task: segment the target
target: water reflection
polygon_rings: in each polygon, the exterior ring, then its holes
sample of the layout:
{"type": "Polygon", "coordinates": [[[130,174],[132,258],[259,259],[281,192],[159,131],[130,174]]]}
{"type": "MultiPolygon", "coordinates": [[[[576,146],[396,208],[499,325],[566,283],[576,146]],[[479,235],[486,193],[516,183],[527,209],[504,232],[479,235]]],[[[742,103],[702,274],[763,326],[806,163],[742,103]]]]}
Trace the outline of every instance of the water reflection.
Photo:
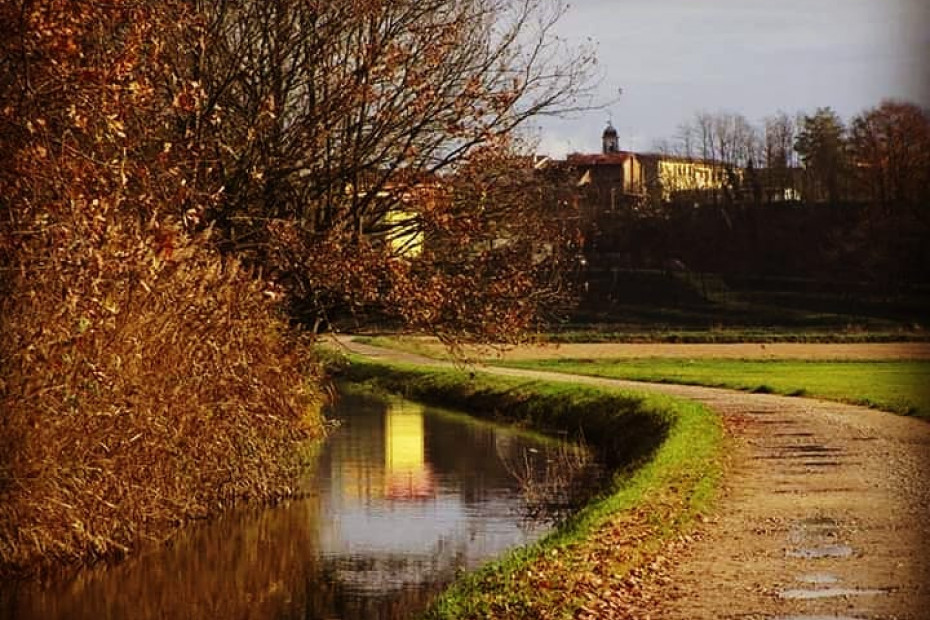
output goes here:
{"type": "Polygon", "coordinates": [[[344,398],[331,414],[343,423],[323,447],[305,482],[308,496],[273,508],[239,511],[179,535],[172,546],[108,569],[85,571],[75,579],[41,588],[34,586],[0,587],[0,618],[403,618],[420,609],[461,570],[472,569],[516,545],[526,544],[544,534],[552,519],[526,517],[543,515],[523,491],[544,498],[560,497],[591,469],[588,465],[567,472],[559,470],[560,455],[579,453],[559,444],[400,400],[385,401],[355,396],[344,398]]]}
{"type": "Polygon", "coordinates": [[[388,408],[385,418],[386,422],[385,461],[387,481],[387,496],[393,499],[427,498],[433,495],[434,489],[433,477],[425,457],[424,409],[420,405],[410,402],[397,402],[388,408]]]}

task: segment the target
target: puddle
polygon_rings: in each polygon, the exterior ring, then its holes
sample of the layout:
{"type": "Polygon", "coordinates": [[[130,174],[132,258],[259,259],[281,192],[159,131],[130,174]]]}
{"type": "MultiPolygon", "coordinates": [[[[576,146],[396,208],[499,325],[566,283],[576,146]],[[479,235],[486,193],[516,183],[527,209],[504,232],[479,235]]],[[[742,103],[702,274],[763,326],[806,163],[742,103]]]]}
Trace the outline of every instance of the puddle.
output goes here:
{"type": "Polygon", "coordinates": [[[799,520],[798,523],[803,526],[810,527],[835,527],[839,525],[839,521],[830,517],[819,516],[815,517],[810,517],[799,520]]]}
{"type": "Polygon", "coordinates": [[[826,615],[793,615],[789,616],[777,616],[770,619],[772,620],[865,620],[861,617],[846,616],[826,615]]]}
{"type": "Polygon", "coordinates": [[[779,598],[797,600],[811,600],[829,598],[860,596],[871,596],[887,594],[886,590],[872,589],[837,588],[813,589],[790,589],[779,592],[779,598]]]}
{"type": "Polygon", "coordinates": [[[794,558],[812,559],[825,558],[843,558],[852,556],[854,552],[852,548],[846,545],[828,545],[826,546],[811,548],[805,548],[787,551],[786,556],[794,558]]]}
{"type": "MultiPolygon", "coordinates": [[[[804,488],[803,490],[793,487],[786,489],[776,489],[773,493],[780,494],[784,494],[791,493],[795,494],[800,493],[810,494],[823,493],[841,493],[858,492],[862,490],[850,487],[835,487],[813,488],[804,488]]],[[[794,476],[798,476],[802,473],[795,473],[794,476]]]]}
{"type": "Polygon", "coordinates": [[[842,448],[832,448],[817,444],[813,445],[794,445],[787,447],[789,449],[793,451],[812,453],[833,453],[842,451],[842,448]]]}
{"type": "Polygon", "coordinates": [[[821,585],[834,584],[839,582],[839,578],[833,575],[825,573],[816,573],[814,574],[804,575],[796,578],[796,581],[814,585],[821,585]]]}

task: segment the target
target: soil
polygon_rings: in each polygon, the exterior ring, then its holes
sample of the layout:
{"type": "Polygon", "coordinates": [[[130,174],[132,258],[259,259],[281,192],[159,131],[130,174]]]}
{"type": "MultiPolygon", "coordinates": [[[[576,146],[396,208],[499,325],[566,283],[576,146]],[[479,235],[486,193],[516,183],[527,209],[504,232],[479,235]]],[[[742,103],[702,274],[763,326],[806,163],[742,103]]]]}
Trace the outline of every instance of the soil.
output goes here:
{"type": "MultiPolygon", "coordinates": [[[[697,387],[633,382],[502,368],[487,368],[487,372],[621,387],[634,390],[659,392],[702,402],[722,415],[729,436],[728,467],[714,513],[704,517],[694,532],[668,543],[629,587],[602,592],[578,617],[603,618],[839,620],[844,619],[930,619],[930,436],[930,423],[865,408],[816,400],[697,387]]],[[[765,346],[765,355],[800,355],[816,359],[870,359],[929,358],[930,348],[926,343],[829,345],[784,343],[765,346]]],[[[569,357],[618,357],[644,347],[667,355],[752,357],[748,352],[763,354],[760,345],[621,345],[599,344],[550,347],[550,355],[569,357]]],[[[425,358],[352,343],[350,347],[360,353],[419,363],[429,362],[425,358]]]]}
{"type": "Polygon", "coordinates": [[[649,389],[703,402],[722,415],[733,445],[723,493],[713,514],[687,544],[673,544],[638,592],[618,592],[611,594],[628,601],[626,617],[737,619],[893,618],[930,619],[930,486],[926,475],[930,468],[930,424],[859,407],[813,400],[690,387],[648,385],[649,389]]]}
{"type": "MultiPolygon", "coordinates": [[[[899,343],[843,343],[831,344],[809,343],[741,343],[700,344],[642,343],[576,343],[533,345],[503,348],[471,347],[465,350],[468,359],[490,359],[520,360],[539,359],[613,359],[661,357],[675,358],[770,359],[852,360],[930,360],[930,342],[903,342],[899,343]]],[[[443,345],[433,338],[410,338],[426,353],[439,356],[445,352],[443,345]]]]}

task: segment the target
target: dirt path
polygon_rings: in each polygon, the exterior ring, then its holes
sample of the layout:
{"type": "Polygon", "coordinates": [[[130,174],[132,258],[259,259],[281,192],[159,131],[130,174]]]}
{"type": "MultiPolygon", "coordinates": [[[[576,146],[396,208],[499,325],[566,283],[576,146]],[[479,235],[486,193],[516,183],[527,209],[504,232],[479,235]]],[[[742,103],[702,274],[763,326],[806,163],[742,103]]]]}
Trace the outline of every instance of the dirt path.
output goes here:
{"type": "MultiPolygon", "coordinates": [[[[861,619],[930,619],[930,424],[864,408],[821,401],[688,386],[652,384],[502,368],[485,368],[488,372],[665,393],[702,402],[721,414],[731,436],[733,448],[723,493],[716,511],[687,544],[673,544],[635,590],[606,593],[602,600],[593,602],[594,616],[676,619],[777,619],[792,620],[861,619]]],[[[425,358],[352,343],[346,345],[358,353],[399,361],[431,363],[425,358]]]]}
{"type": "MultiPolygon", "coordinates": [[[[516,360],[543,359],[618,359],[659,357],[664,358],[708,358],[765,360],[770,359],[853,360],[930,360],[930,342],[874,343],[715,343],[699,344],[677,343],[573,343],[517,346],[501,349],[486,347],[466,347],[468,358],[480,360],[493,359],[516,360]]],[[[406,337],[406,341],[420,348],[429,355],[440,356],[445,352],[444,345],[432,337],[406,337]]]]}
{"type": "Polygon", "coordinates": [[[930,360],[930,342],[906,343],[723,343],[719,344],[627,343],[570,343],[558,345],[528,346],[517,347],[504,353],[502,357],[510,360],[547,358],[588,359],[611,358],[646,358],[653,357],[676,358],[771,359],[865,360],[896,360],[903,359],[930,360]]]}

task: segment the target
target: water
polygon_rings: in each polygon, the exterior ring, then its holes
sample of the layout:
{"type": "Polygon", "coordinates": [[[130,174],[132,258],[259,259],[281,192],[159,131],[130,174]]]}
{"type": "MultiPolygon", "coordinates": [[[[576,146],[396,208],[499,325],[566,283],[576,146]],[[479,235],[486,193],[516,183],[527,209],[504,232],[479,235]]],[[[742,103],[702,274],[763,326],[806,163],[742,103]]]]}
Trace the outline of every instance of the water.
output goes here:
{"type": "Polygon", "coordinates": [[[874,589],[844,588],[839,587],[829,587],[831,588],[808,589],[791,589],[780,591],[778,597],[784,599],[811,600],[829,598],[847,598],[855,596],[873,596],[887,594],[888,590],[874,589]]]}
{"type": "Polygon", "coordinates": [[[545,534],[556,520],[596,486],[598,468],[582,449],[404,401],[346,397],[332,414],[343,422],[324,445],[304,483],[308,495],[272,508],[240,510],[180,534],[169,548],[156,550],[113,567],[84,571],[75,578],[46,585],[27,584],[0,586],[0,618],[34,619],[176,618],[381,619],[410,617],[462,571],[472,569],[518,545],[528,544],[545,534]]]}

